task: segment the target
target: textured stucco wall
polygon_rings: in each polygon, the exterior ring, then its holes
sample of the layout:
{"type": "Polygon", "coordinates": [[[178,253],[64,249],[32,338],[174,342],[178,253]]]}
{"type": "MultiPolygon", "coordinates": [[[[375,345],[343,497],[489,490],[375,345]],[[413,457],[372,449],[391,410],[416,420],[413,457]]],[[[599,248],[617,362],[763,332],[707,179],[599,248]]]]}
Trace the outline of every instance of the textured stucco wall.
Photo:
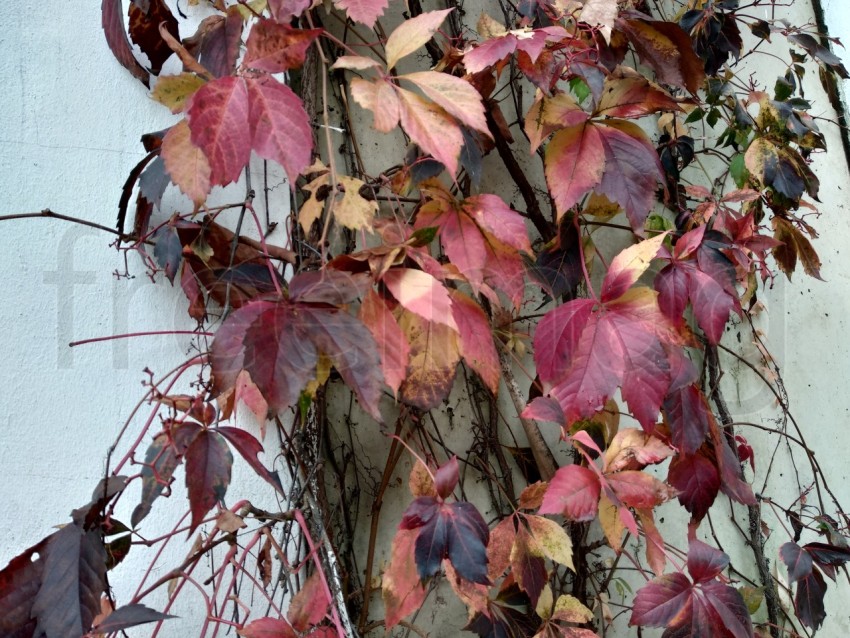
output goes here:
{"type": "MultiPolygon", "coordinates": [[[[121,256],[107,246],[114,238],[100,231],[52,221],[28,220],[0,223],[0,289],[0,351],[3,357],[0,397],[0,565],[67,520],[70,509],[86,502],[99,477],[107,448],[142,393],[145,365],[162,374],[184,359],[189,338],[167,336],[108,342],[69,349],[68,341],[133,331],[191,328],[181,294],[165,285],[150,283],[137,260],[130,264],[135,280],[117,279],[111,273],[124,267],[121,256]]],[[[113,226],[121,184],[131,168],[143,155],[138,135],[168,126],[175,118],[148,98],[145,90],[114,61],[102,38],[98,2],[69,3],[47,0],[33,10],[7,1],[0,4],[0,77],[4,89],[0,117],[0,215],[47,209],[113,226]]],[[[822,238],[815,244],[824,260],[824,282],[809,280],[800,272],[791,286],[781,282],[764,298],[769,310],[763,321],[782,366],[793,409],[841,496],[847,496],[846,423],[850,410],[850,351],[842,337],[850,311],[850,277],[845,266],[850,244],[847,198],[850,183],[835,129],[823,124],[833,154],[814,163],[822,179],[822,238]]],[[[758,419],[770,412],[772,399],[742,374],[726,378],[727,395],[742,400],[741,420],[758,419]]],[[[826,637],[850,635],[850,614],[831,584],[826,637]]],[[[845,2],[824,0],[831,31],[850,43],[850,11],[845,2]]],[[[145,564],[133,554],[112,580],[120,599],[131,594],[122,584],[121,572],[132,582],[145,564]]],[[[175,484],[175,512],[183,508],[182,474],[175,484]]],[[[191,618],[192,593],[177,613],[191,618]]],[[[808,5],[798,2],[793,12],[807,20],[808,5]]],[[[163,635],[183,635],[177,621],[163,635]]],[[[238,466],[234,484],[248,473],[238,466]]],[[[820,99],[823,115],[829,116],[828,103],[820,99]]]]}

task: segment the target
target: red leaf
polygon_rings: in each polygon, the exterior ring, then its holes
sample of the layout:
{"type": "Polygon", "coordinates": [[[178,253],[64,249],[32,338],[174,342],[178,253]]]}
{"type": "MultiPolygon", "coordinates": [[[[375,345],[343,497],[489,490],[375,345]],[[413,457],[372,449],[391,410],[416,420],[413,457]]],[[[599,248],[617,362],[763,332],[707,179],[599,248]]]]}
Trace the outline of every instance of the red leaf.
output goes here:
{"type": "Polygon", "coordinates": [[[793,583],[810,575],[813,570],[813,563],[812,556],[796,543],[789,541],[782,545],[780,549],[780,555],[787,568],[789,581],[793,583]]]}
{"type": "Polygon", "coordinates": [[[679,492],[678,499],[685,509],[690,512],[696,521],[702,520],[713,503],[719,491],[721,483],[719,471],[713,462],[701,454],[690,456],[681,454],[671,461],[667,481],[679,492]]]}
{"type": "Polygon", "coordinates": [[[521,415],[523,418],[527,418],[554,423],[561,425],[565,424],[565,417],[559,403],[555,400],[549,397],[536,397],[533,401],[526,406],[521,415]]]}
{"type": "Polygon", "coordinates": [[[603,129],[588,120],[578,125],[565,128],[556,133],[546,148],[545,157],[545,172],[548,186],[555,201],[559,219],[587,193],[600,184],[606,169],[606,158],[601,131],[603,129]]]}
{"type": "Polygon", "coordinates": [[[373,27],[378,18],[383,14],[388,5],[388,0],[335,0],[334,5],[345,11],[349,17],[354,21],[359,22],[370,28],[373,27]]]}
{"type": "Polygon", "coordinates": [[[289,87],[269,77],[262,80],[247,80],[248,95],[250,102],[250,131],[252,148],[262,158],[275,161],[285,169],[291,185],[295,183],[297,177],[310,163],[313,146],[313,138],[309,118],[304,110],[302,101],[289,87]]]}
{"type": "Polygon", "coordinates": [[[640,470],[650,464],[658,463],[674,455],[674,450],[660,439],[641,430],[629,428],[618,431],[605,451],[604,464],[605,472],[617,472],[623,470],[640,470]]]}
{"type": "Polygon", "coordinates": [[[702,445],[709,430],[710,411],[706,400],[702,392],[697,386],[692,384],[670,392],[664,400],[663,408],[668,420],[671,432],[671,441],[680,451],[687,455],[694,455],[702,445]]]}
{"type": "Polygon", "coordinates": [[[404,333],[382,299],[371,289],[362,300],[359,317],[375,339],[377,346],[385,382],[396,395],[406,375],[410,351],[410,346],[404,333]]]}
{"type": "Polygon", "coordinates": [[[187,108],[187,116],[191,132],[191,141],[204,152],[211,166],[211,183],[224,185],[237,180],[241,171],[249,160],[251,147],[251,130],[248,117],[249,105],[248,91],[244,80],[233,76],[225,76],[203,86],[193,95],[187,108]]]}
{"type": "Polygon", "coordinates": [[[393,540],[390,564],[382,576],[382,593],[385,609],[385,626],[387,630],[397,625],[400,620],[414,611],[420,608],[425,599],[427,591],[422,585],[413,556],[415,551],[415,542],[419,532],[415,529],[400,529],[393,540]]]}
{"type": "Polygon", "coordinates": [[[635,596],[632,615],[628,624],[655,627],[666,627],[677,626],[690,615],[692,607],[692,584],[684,574],[678,572],[657,577],[642,587],[635,596]]]}
{"type": "Polygon", "coordinates": [[[214,429],[220,434],[233,446],[256,473],[282,495],[284,495],[283,488],[277,473],[269,470],[259,461],[258,455],[264,451],[260,442],[251,434],[243,430],[233,427],[223,426],[214,429]]]}
{"type": "Polygon", "coordinates": [[[451,495],[459,480],[459,469],[456,455],[451,457],[444,465],[437,469],[434,475],[434,486],[439,497],[444,499],[451,495]]]}
{"type": "Polygon", "coordinates": [[[600,482],[595,472],[590,469],[576,465],[568,465],[558,469],[550,482],[539,511],[540,514],[562,514],[569,519],[577,522],[592,521],[596,516],[601,488],[600,482]]]}
{"type": "Polygon", "coordinates": [[[696,539],[692,539],[689,543],[689,548],[687,558],[687,567],[689,572],[695,583],[701,583],[715,579],[729,564],[729,557],[724,553],[696,539]]]}
{"type": "Polygon", "coordinates": [[[304,11],[311,6],[311,0],[268,0],[269,9],[274,19],[282,23],[286,23],[291,22],[292,18],[300,16],[304,11]]]}
{"type": "Polygon", "coordinates": [[[491,532],[487,550],[488,561],[489,565],[488,570],[488,576],[491,581],[496,581],[502,576],[509,565],[511,553],[517,533],[515,519],[511,516],[501,520],[491,532]]]}
{"type": "Polygon", "coordinates": [[[246,44],[247,48],[243,63],[246,67],[271,73],[278,73],[300,67],[304,62],[307,51],[315,39],[322,33],[322,29],[295,29],[285,24],[279,23],[269,19],[261,19],[252,28],[246,44]]]}
{"type": "Polygon", "coordinates": [[[186,470],[186,482],[192,517],[189,533],[191,534],[201,523],[208,512],[219,502],[223,500],[230,482],[233,457],[223,437],[217,433],[209,430],[202,430],[192,441],[185,454],[186,470]]]}
{"type": "Polygon", "coordinates": [[[826,616],[824,605],[824,597],[827,589],[827,585],[819,570],[815,569],[810,574],[798,582],[794,602],[797,615],[803,624],[816,631],[822,624],[826,616]]]}
{"type": "Polygon", "coordinates": [[[26,637],[34,635],[37,620],[31,613],[35,595],[40,587],[44,569],[44,550],[46,545],[55,534],[55,532],[10,561],[0,572],[0,628],[6,635],[26,637]]]}
{"type": "Polygon", "coordinates": [[[150,84],[150,77],[147,70],[138,62],[133,53],[131,45],[124,27],[123,14],[123,0],[102,0],[101,12],[102,16],[102,25],[108,46],[119,63],[148,88],[150,84]]]}
{"type": "Polygon", "coordinates": [[[620,501],[627,506],[639,509],[650,509],[670,499],[673,493],[666,484],[643,472],[628,470],[619,472],[605,474],[605,479],[620,501]]]}
{"type": "Polygon", "coordinates": [[[307,580],[302,587],[291,600],[287,617],[296,631],[303,632],[319,623],[326,616],[331,601],[328,597],[327,591],[320,572],[315,571],[307,580]]]}
{"type": "Polygon", "coordinates": [[[472,369],[484,382],[487,387],[494,395],[498,393],[499,383],[501,376],[499,357],[494,343],[492,331],[489,320],[480,306],[466,295],[456,290],[450,290],[450,295],[452,299],[452,313],[460,334],[460,352],[462,357],[472,369]]]}
{"type": "Polygon", "coordinates": [[[161,36],[159,29],[162,22],[175,39],[179,40],[178,22],[166,4],[163,0],[149,0],[145,9],[141,8],[140,3],[131,2],[129,9],[129,34],[131,38],[148,58],[151,66],[151,73],[158,75],[164,62],[174,53],[161,36]]]}
{"type": "Polygon", "coordinates": [[[633,288],[615,301],[600,304],[588,299],[574,300],[547,314],[539,325],[535,340],[536,361],[541,378],[547,385],[556,383],[549,394],[559,402],[569,423],[592,416],[603,407],[619,385],[632,412],[647,432],[652,431],[662,401],[671,383],[669,361],[663,344],[677,343],[678,337],[658,310],[653,292],[645,288],[633,288]]]}
{"type": "Polygon", "coordinates": [[[291,626],[286,620],[264,617],[253,621],[241,629],[239,629],[237,633],[244,638],[297,638],[297,634],[291,626]]]}

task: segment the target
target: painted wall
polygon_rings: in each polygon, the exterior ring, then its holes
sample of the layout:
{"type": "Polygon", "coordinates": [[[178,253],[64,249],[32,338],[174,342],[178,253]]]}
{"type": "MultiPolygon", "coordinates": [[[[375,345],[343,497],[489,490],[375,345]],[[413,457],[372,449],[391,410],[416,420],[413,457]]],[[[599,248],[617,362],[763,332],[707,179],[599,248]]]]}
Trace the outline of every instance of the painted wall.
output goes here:
{"type": "MultiPolygon", "coordinates": [[[[68,348],[69,341],[136,331],[192,329],[180,291],[147,279],[137,259],[130,259],[131,280],[112,275],[124,269],[122,256],[108,246],[114,237],[97,230],[44,219],[0,223],[0,299],[0,349],[4,363],[0,398],[0,566],[66,520],[71,509],[87,502],[101,472],[108,446],[142,394],[146,365],[160,375],[185,359],[190,339],[178,336],[141,337],[68,348]]],[[[0,215],[49,209],[113,227],[120,188],[131,168],[143,157],[139,134],[164,128],[175,119],[166,110],[148,99],[144,89],[113,60],[101,36],[99,2],[82,2],[70,9],[67,2],[44,0],[36,14],[9,2],[0,3],[0,77],[4,95],[0,118],[0,215]]],[[[835,127],[823,123],[832,153],[828,160],[817,158],[814,165],[822,180],[821,237],[816,246],[823,259],[823,283],[798,274],[792,286],[781,281],[763,297],[767,309],[760,319],[783,371],[793,413],[806,431],[823,467],[847,500],[846,426],[850,408],[850,348],[842,338],[850,311],[850,276],[845,265],[850,245],[847,197],[850,182],[835,127]]],[[[774,399],[748,377],[742,367],[724,380],[729,397],[741,400],[736,410],[741,420],[769,421],[774,399]]],[[[850,636],[850,614],[830,582],[829,616],[823,636],[850,636]]],[[[850,11],[841,0],[824,0],[831,31],[850,43],[850,11]]],[[[112,583],[120,600],[133,593],[122,583],[121,572],[134,581],[146,563],[132,554],[112,583]]],[[[177,612],[186,619],[172,623],[164,635],[175,636],[192,626],[192,595],[177,612]]],[[[233,483],[245,485],[244,494],[266,493],[238,463],[233,483]]],[[[182,479],[177,479],[173,511],[183,511],[182,479]]],[[[171,515],[154,511],[151,526],[164,523],[171,515]]],[[[798,1],[792,11],[806,19],[808,6],[798,1]]],[[[275,213],[285,213],[286,197],[273,202],[275,213]]],[[[826,100],[818,98],[824,117],[832,117],[826,100]]],[[[172,564],[184,556],[185,546],[174,549],[172,564]]],[[[745,356],[757,357],[753,347],[746,346],[745,356]]],[[[166,205],[187,206],[176,199],[166,205]]]]}

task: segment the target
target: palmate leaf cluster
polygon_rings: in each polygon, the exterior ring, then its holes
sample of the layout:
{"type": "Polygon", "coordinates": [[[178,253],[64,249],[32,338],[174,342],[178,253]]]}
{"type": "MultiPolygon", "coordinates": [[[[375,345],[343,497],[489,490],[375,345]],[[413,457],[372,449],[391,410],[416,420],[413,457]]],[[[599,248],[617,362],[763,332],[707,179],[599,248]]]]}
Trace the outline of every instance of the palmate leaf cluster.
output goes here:
{"type": "MultiPolygon", "coordinates": [[[[212,1],[196,33],[181,38],[178,19],[164,0],[131,1],[126,30],[121,0],[103,0],[103,31],[116,58],[180,119],[173,127],[144,137],[147,154],[125,185],[119,221],[129,246],[185,292],[190,316],[213,334],[195,395],[156,396],[156,406],[170,413],[139,449],[141,497],[128,528],[110,513],[128,484],[117,476],[66,526],[18,557],[0,575],[0,626],[6,635],[78,636],[168,619],[136,599],[104,611],[105,574],[131,549],[154,504],[181,471],[188,489],[190,534],[209,522],[231,536],[239,570],[253,559],[260,574],[254,585],[269,591],[272,546],[287,570],[316,564],[287,609],[234,623],[241,636],[331,636],[412,622],[435,582],[445,580],[468,610],[467,631],[483,636],[588,637],[611,618],[585,582],[612,583],[589,572],[592,551],[603,547],[644,560],[654,574],[626,603],[631,625],[666,628],[664,636],[754,636],[753,622],[743,594],[730,583],[729,556],[696,538],[720,493],[747,507],[758,502],[741,469],[753,449],[714,415],[703,365],[733,319],[744,316],[778,273],[820,276],[814,229],[805,217],[818,198],[819,180],[808,164],[826,146],[799,87],[807,64],[844,78],[848,73],[822,41],[781,21],[754,20],[735,0],[698,0],[652,13],[647,3],[609,0],[525,1],[499,19],[484,14],[466,29],[457,8],[415,5],[393,29],[381,23],[395,9],[384,0],[336,0],[323,9],[299,0],[212,1]],[[311,549],[299,567],[271,540],[238,544],[230,474],[235,452],[284,499],[289,490],[261,459],[262,439],[230,422],[243,405],[263,423],[289,413],[303,431],[322,405],[327,387],[342,383],[379,432],[399,413],[389,458],[404,448],[421,457],[409,479],[410,501],[396,527],[378,585],[339,578],[324,543],[343,545],[320,530],[325,513],[300,499],[278,517],[242,508],[237,520],[296,521],[311,549]],[[533,458],[509,470],[528,483],[517,496],[501,485],[511,508],[489,521],[467,497],[460,477],[477,470],[473,460],[422,448],[415,432],[455,387],[459,369],[472,374],[494,409],[496,395],[510,393],[533,458]],[[280,165],[294,194],[287,246],[246,238],[216,221],[220,210],[206,205],[214,188],[238,182],[254,156],[280,165]],[[343,162],[329,139],[328,79],[342,86],[347,144],[364,146],[350,112],[366,115],[374,136],[401,130],[408,145],[376,170],[343,162]],[[785,38],[792,48],[788,71],[771,89],[744,86],[734,73],[735,62],[749,52],[742,31],[764,40],[785,38]],[[691,515],[687,551],[672,550],[656,525],[655,508],[675,500],[691,515]],[[511,362],[531,346],[534,368],[530,396],[519,396],[511,362]],[[519,204],[487,190],[487,171],[499,170],[517,186],[519,204]],[[709,152],[722,160],[710,188],[694,182],[693,165],[709,152]],[[600,229],[618,233],[628,246],[608,259],[596,247],[600,229]],[[185,211],[163,211],[165,189],[178,188],[190,203],[185,211]],[[551,453],[538,431],[555,427],[569,456],[551,453]],[[181,73],[160,74],[172,54],[184,65],[181,73]],[[537,160],[542,178],[532,187],[525,166],[537,160]],[[586,548],[591,523],[602,531],[594,550],[586,548]],[[530,101],[504,99],[521,85],[530,101]],[[639,427],[619,426],[622,413],[639,427]],[[641,557],[629,539],[642,541],[641,557]]],[[[824,620],[825,579],[850,557],[838,525],[827,543],[798,544],[800,532],[781,547],[801,624],[816,629],[824,620]]],[[[388,459],[382,493],[395,470],[388,459]]],[[[374,530],[366,574],[373,572],[374,530]]],[[[241,211],[255,213],[250,192],[241,211]]]]}

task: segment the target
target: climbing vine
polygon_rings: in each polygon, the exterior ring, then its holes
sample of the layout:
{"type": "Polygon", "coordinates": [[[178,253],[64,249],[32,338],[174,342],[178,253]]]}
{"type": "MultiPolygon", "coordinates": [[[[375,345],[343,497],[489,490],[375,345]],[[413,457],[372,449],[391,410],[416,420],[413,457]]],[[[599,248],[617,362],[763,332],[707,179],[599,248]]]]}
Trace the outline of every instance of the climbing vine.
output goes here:
{"type": "MultiPolygon", "coordinates": [[[[785,3],[766,0],[527,0],[479,6],[376,0],[189,0],[102,0],[103,31],[117,61],[178,119],[170,128],[142,136],[146,155],[127,177],[114,232],[128,264],[179,290],[195,329],[192,356],[169,374],[146,377],[145,394],[110,448],[105,477],[71,521],[17,557],[0,574],[0,630],[9,636],[112,636],[142,624],[168,635],[171,607],[188,587],[204,594],[197,634],[261,637],[476,634],[485,637],[587,638],[662,627],[664,636],[810,636],[824,623],[826,582],[846,574],[848,518],[806,439],[812,425],[797,420],[758,320],[762,297],[778,277],[821,277],[815,247],[819,182],[810,162],[827,148],[805,90],[814,71],[829,94],[847,73],[825,35],[783,19],[785,3]],[[729,361],[742,366],[776,399],[777,422],[737,423],[721,379],[729,361]],[[125,555],[154,549],[153,559],[131,600],[116,600],[110,588],[125,555]],[[152,531],[149,516],[178,480],[185,482],[188,505],[169,531],[152,531]],[[239,457],[262,479],[279,506],[271,512],[230,478],[239,457]],[[713,528],[719,511],[731,516],[752,561],[735,564],[713,528]],[[774,492],[774,456],[786,450],[798,490],[774,492]],[[187,533],[195,542],[182,564],[162,566],[162,550],[187,533]],[[291,196],[284,210],[269,204],[269,170],[280,170],[291,196]],[[733,329],[755,343],[760,357],[748,360],[723,339],[733,329]],[[779,78],[743,71],[760,56],[782,63],[779,78]],[[404,500],[398,517],[382,510],[389,498],[404,500]],[[129,520],[117,516],[132,501],[129,520]]],[[[50,210],[28,215],[88,224],[50,210]]]]}

